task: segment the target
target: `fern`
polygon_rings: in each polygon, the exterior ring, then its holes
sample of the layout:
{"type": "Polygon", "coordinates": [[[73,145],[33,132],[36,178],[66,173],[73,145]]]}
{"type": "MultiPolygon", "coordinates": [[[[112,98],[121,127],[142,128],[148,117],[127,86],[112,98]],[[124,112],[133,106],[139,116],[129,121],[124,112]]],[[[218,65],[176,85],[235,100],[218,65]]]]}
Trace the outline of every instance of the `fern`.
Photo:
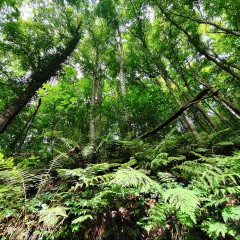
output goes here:
{"type": "Polygon", "coordinates": [[[225,208],[224,208],[221,214],[223,219],[225,223],[231,221],[239,221],[240,219],[240,206],[230,206],[225,208]]]}
{"type": "Polygon", "coordinates": [[[110,187],[111,186],[115,186],[128,187],[140,188],[140,192],[156,192],[161,193],[162,189],[160,185],[155,181],[150,178],[140,171],[132,168],[131,167],[127,167],[125,168],[121,168],[117,171],[115,176],[114,179],[109,182],[110,187]]]}
{"type": "Polygon", "coordinates": [[[194,191],[182,188],[176,188],[174,189],[168,189],[165,193],[164,191],[163,197],[166,202],[168,201],[170,204],[174,205],[176,209],[180,211],[181,213],[185,214],[191,218],[194,223],[196,223],[196,217],[195,213],[198,208],[199,208],[200,204],[200,200],[196,193],[194,191]]]}
{"type": "Polygon", "coordinates": [[[165,204],[157,204],[150,208],[149,213],[149,217],[147,218],[143,218],[142,221],[147,220],[148,220],[147,223],[144,224],[144,227],[148,233],[152,230],[160,227],[164,229],[166,228],[167,220],[167,216],[172,213],[173,213],[174,209],[172,205],[167,203],[163,203],[165,204]]]}
{"type": "Polygon", "coordinates": [[[225,238],[226,234],[233,236],[237,235],[236,234],[236,230],[234,228],[230,227],[223,223],[215,220],[214,219],[210,219],[210,221],[204,221],[202,224],[202,225],[201,229],[206,232],[209,236],[210,237],[215,240],[216,238],[216,240],[220,237],[221,237],[225,238]]]}
{"type": "Polygon", "coordinates": [[[7,170],[4,166],[4,170],[0,171],[0,179],[9,190],[12,191],[12,194],[15,194],[19,196],[21,195],[25,196],[24,197],[26,203],[27,197],[27,191],[31,188],[35,187],[38,181],[38,179],[36,176],[36,175],[30,173],[26,170],[14,168],[7,168],[7,170]]]}
{"type": "Polygon", "coordinates": [[[173,174],[166,172],[158,172],[157,175],[158,176],[161,183],[166,183],[175,182],[176,178],[173,174]]]}
{"type": "Polygon", "coordinates": [[[179,161],[182,161],[186,159],[186,157],[184,156],[168,157],[168,153],[159,153],[153,161],[152,159],[151,165],[151,169],[153,170],[157,170],[163,166],[167,166],[169,164],[175,164],[179,161]]]}
{"type": "Polygon", "coordinates": [[[62,166],[63,162],[64,159],[68,159],[68,158],[67,154],[60,152],[60,154],[54,158],[53,159],[50,163],[47,169],[45,169],[39,178],[38,191],[36,195],[37,197],[45,187],[48,181],[51,177],[51,172],[62,166]]]}
{"type": "MultiPolygon", "coordinates": [[[[85,221],[89,219],[93,219],[92,215],[88,214],[87,214],[83,216],[81,216],[77,218],[72,221],[72,224],[74,225],[78,224],[76,225],[80,225],[85,221]]],[[[76,229],[75,226],[71,229],[75,230],[76,229]]]]}

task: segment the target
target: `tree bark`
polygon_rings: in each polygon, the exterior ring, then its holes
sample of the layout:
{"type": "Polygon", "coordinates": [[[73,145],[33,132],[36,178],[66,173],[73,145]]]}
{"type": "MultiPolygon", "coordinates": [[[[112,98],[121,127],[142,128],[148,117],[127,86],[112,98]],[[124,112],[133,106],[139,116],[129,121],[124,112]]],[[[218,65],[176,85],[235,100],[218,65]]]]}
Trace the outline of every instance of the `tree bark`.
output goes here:
{"type": "MultiPolygon", "coordinates": [[[[197,102],[194,106],[196,109],[196,110],[200,112],[208,123],[214,128],[216,128],[216,124],[213,120],[205,111],[197,102]]],[[[171,79],[173,82],[182,93],[186,101],[189,101],[189,97],[187,95],[181,88],[177,82],[171,79]]],[[[188,91],[191,95],[193,97],[191,93],[192,92],[188,83],[186,82],[188,81],[184,81],[188,91]]],[[[182,75],[183,80],[185,79],[184,75],[183,77],[182,75]]]]}
{"type": "MultiPolygon", "coordinates": [[[[240,119],[240,109],[232,104],[231,102],[224,98],[218,95],[217,94],[216,98],[218,101],[219,102],[231,113],[237,118],[240,119]]],[[[197,79],[201,77],[195,74],[195,79],[204,86],[208,88],[212,93],[214,92],[213,87],[209,85],[209,84],[205,82],[201,79],[197,79]]]]}
{"type": "Polygon", "coordinates": [[[8,106],[4,109],[0,116],[0,134],[4,132],[18,114],[32,98],[35,94],[37,90],[41,88],[43,84],[50,80],[50,78],[56,74],[61,68],[62,63],[65,62],[74,50],[79,42],[80,36],[79,32],[80,24],[79,24],[76,30],[76,33],[63,50],[59,53],[52,56],[51,60],[43,59],[41,63],[42,68],[32,74],[27,80],[29,83],[23,93],[8,106]]]}
{"type": "MultiPolygon", "coordinates": [[[[162,61],[160,57],[159,58],[159,59],[154,58],[151,51],[149,49],[145,40],[143,30],[141,36],[139,36],[130,31],[130,32],[142,42],[144,48],[148,53],[151,57],[159,72],[161,77],[162,77],[165,82],[167,87],[172,95],[179,106],[181,106],[181,103],[171,86],[169,79],[170,79],[162,61]]],[[[179,118],[182,124],[187,131],[189,131],[193,132],[194,135],[197,140],[199,139],[199,135],[192,120],[185,114],[179,118]]]]}
{"type": "Polygon", "coordinates": [[[94,142],[99,136],[100,134],[100,129],[101,115],[99,111],[99,109],[102,103],[102,92],[101,77],[99,65],[99,49],[97,46],[96,51],[96,56],[93,73],[92,84],[91,106],[90,115],[90,126],[89,124],[90,130],[90,140],[94,142]]]}
{"type": "Polygon", "coordinates": [[[119,79],[121,87],[121,92],[123,96],[126,96],[126,86],[124,74],[124,51],[122,39],[122,35],[120,30],[118,27],[118,31],[119,41],[118,43],[119,53],[120,69],[119,74],[119,79]]]}
{"type": "MultiPolygon", "coordinates": [[[[183,116],[180,117],[180,121],[181,121],[183,125],[186,130],[192,132],[196,139],[199,140],[200,138],[195,126],[192,120],[188,117],[186,113],[184,113],[183,116]]],[[[171,93],[180,108],[181,105],[181,103],[180,101],[176,95],[168,79],[169,78],[166,78],[164,79],[167,87],[171,93]]]]}

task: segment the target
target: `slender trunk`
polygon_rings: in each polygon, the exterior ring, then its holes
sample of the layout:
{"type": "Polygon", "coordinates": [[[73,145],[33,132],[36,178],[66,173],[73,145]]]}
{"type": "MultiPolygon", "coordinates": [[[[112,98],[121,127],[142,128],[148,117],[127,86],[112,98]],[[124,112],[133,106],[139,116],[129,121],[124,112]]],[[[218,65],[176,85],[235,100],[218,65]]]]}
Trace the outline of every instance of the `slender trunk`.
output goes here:
{"type": "MultiPolygon", "coordinates": [[[[158,69],[161,76],[165,82],[167,87],[171,93],[178,105],[181,106],[181,102],[180,101],[173,90],[169,81],[169,77],[167,72],[161,59],[162,58],[159,58],[157,59],[153,57],[152,53],[149,49],[145,40],[144,34],[143,30],[141,36],[139,36],[135,34],[132,32],[130,32],[142,42],[144,48],[150,56],[154,63],[158,69]]],[[[198,133],[193,122],[192,122],[190,118],[186,118],[186,114],[184,112],[183,116],[180,117],[180,121],[181,121],[184,127],[187,131],[191,131],[194,135],[197,140],[200,138],[198,133]]]]}
{"type": "Polygon", "coordinates": [[[97,107],[96,111],[95,124],[96,128],[95,129],[95,135],[97,139],[100,135],[101,129],[101,111],[100,111],[102,103],[102,89],[101,74],[99,69],[99,75],[97,79],[97,96],[96,94],[97,99],[97,103],[96,107],[97,107]]]}
{"type": "MultiPolygon", "coordinates": [[[[180,118],[181,121],[183,125],[186,130],[192,132],[195,138],[198,140],[200,139],[199,135],[193,122],[187,115],[188,114],[184,113],[183,114],[180,118]]],[[[167,77],[165,80],[165,82],[167,87],[171,93],[177,103],[179,107],[182,105],[181,102],[176,95],[167,77]]]]}
{"type": "MultiPolygon", "coordinates": [[[[201,101],[206,98],[203,97],[209,92],[209,89],[204,89],[198,94],[189,102],[183,105],[169,118],[164,122],[158,126],[151,130],[145,133],[139,137],[138,138],[142,140],[146,138],[151,135],[156,133],[168,125],[184,113],[186,110],[197,102],[201,101]]],[[[216,91],[212,96],[216,94],[218,93],[216,91]]],[[[210,97],[212,97],[211,96],[207,96],[210,97]]]]}
{"type": "Polygon", "coordinates": [[[198,23],[201,24],[210,25],[222,31],[227,34],[230,34],[240,37],[240,32],[236,31],[232,29],[227,28],[215,23],[205,20],[199,19],[195,19],[188,16],[182,15],[178,13],[171,13],[174,15],[182,17],[198,23]]]}
{"type": "Polygon", "coordinates": [[[76,34],[61,53],[54,55],[50,61],[44,59],[41,64],[42,68],[36,72],[35,72],[27,79],[28,85],[23,93],[19,95],[17,99],[16,99],[8,106],[3,111],[0,116],[0,133],[4,132],[18,114],[32,98],[35,94],[38,89],[42,87],[43,84],[50,80],[50,78],[56,74],[61,68],[62,63],[65,62],[74,50],[79,42],[80,36],[78,32],[80,26],[79,24],[76,34]]]}
{"type": "Polygon", "coordinates": [[[209,109],[218,117],[220,121],[231,127],[232,127],[232,125],[230,121],[228,121],[228,119],[218,113],[219,112],[215,110],[217,109],[212,108],[205,100],[204,102],[209,109]]]}
{"type": "Polygon", "coordinates": [[[92,89],[91,102],[90,119],[90,137],[91,141],[94,141],[96,137],[95,134],[95,130],[96,126],[95,125],[95,118],[94,114],[95,115],[96,99],[95,100],[96,92],[96,75],[95,70],[93,74],[92,85],[92,89]]]}
{"type": "Polygon", "coordinates": [[[26,123],[22,129],[17,135],[15,138],[15,139],[11,144],[9,148],[12,149],[16,146],[19,141],[21,140],[21,141],[18,147],[16,148],[20,149],[22,146],[28,134],[29,129],[31,126],[36,116],[41,105],[41,98],[39,98],[38,102],[34,111],[34,112],[31,117],[26,123]],[[24,134],[24,138],[23,136],[24,134]]]}
{"type": "Polygon", "coordinates": [[[126,94],[126,86],[124,74],[124,51],[122,39],[122,35],[120,30],[118,27],[118,32],[119,40],[118,44],[119,52],[120,71],[119,72],[119,79],[121,87],[121,92],[124,97],[126,94]]]}
{"type": "Polygon", "coordinates": [[[96,51],[96,55],[95,64],[93,72],[92,85],[91,105],[90,116],[90,140],[94,142],[99,136],[100,135],[100,131],[101,115],[99,109],[101,107],[102,101],[102,92],[101,77],[99,65],[99,50],[97,46],[96,51]]]}

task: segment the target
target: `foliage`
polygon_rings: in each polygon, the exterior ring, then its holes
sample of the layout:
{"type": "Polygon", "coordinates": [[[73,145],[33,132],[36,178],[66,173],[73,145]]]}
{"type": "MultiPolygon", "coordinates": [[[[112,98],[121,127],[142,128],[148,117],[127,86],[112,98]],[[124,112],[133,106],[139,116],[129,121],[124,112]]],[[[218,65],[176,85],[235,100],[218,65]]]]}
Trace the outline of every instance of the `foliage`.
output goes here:
{"type": "Polygon", "coordinates": [[[130,239],[134,240],[157,239],[239,239],[240,233],[240,186],[240,137],[239,124],[240,116],[239,59],[239,8],[237,1],[205,0],[198,1],[122,0],[81,1],[69,0],[50,1],[46,0],[30,1],[0,0],[0,208],[0,239],[28,239],[104,239],[130,239]],[[207,93],[173,120],[174,113],[188,105],[195,95],[203,92],[207,93]],[[167,122],[166,126],[142,141],[138,137],[167,122]]]}
{"type": "Polygon", "coordinates": [[[44,178],[44,187],[40,184],[35,186],[38,191],[37,195],[28,191],[29,187],[24,190],[23,186],[30,186],[39,179],[40,173],[22,175],[25,165],[20,164],[14,169],[14,160],[1,158],[6,164],[2,166],[1,176],[4,181],[2,182],[1,199],[12,197],[12,193],[26,195],[25,199],[20,197],[20,202],[12,201],[10,206],[8,201],[2,201],[1,220],[4,226],[6,219],[12,221],[19,219],[14,225],[7,226],[2,233],[6,236],[22,231],[22,236],[27,236],[34,228],[39,238],[44,236],[50,238],[54,236],[63,237],[70,233],[73,239],[83,235],[87,239],[95,239],[100,236],[107,239],[113,237],[132,237],[137,240],[143,231],[145,236],[155,236],[176,239],[189,236],[194,232],[200,237],[204,235],[208,236],[212,239],[229,236],[237,237],[238,233],[239,221],[240,217],[238,204],[239,190],[238,182],[240,178],[238,171],[239,167],[239,153],[237,152],[232,156],[221,156],[217,155],[205,156],[195,152],[195,160],[188,161],[187,156],[181,157],[172,157],[165,153],[159,153],[159,145],[145,152],[153,161],[156,167],[151,171],[153,165],[146,164],[144,169],[139,169],[137,161],[132,157],[127,163],[105,163],[88,164],[85,168],[59,169],[54,159],[47,170],[41,172],[47,172],[50,177],[44,178]],[[24,230],[23,219],[27,221],[29,228],[24,230]],[[164,158],[164,163],[155,160],[164,158]],[[117,222],[119,217],[122,222],[121,226],[117,222]],[[112,232],[115,227],[119,233],[112,232]],[[22,207],[24,203],[23,212],[19,212],[22,207]],[[14,177],[13,173],[22,178],[14,177]],[[167,170],[166,166],[173,166],[167,170]],[[94,234],[89,233],[94,230],[94,234]]]}

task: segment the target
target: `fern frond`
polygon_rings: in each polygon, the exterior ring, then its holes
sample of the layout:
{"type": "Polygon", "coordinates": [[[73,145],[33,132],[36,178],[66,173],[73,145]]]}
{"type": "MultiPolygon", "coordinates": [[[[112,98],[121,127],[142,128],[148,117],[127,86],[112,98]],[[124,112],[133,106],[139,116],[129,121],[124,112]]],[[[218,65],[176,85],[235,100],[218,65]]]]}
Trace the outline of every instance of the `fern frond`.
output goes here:
{"type": "Polygon", "coordinates": [[[60,177],[65,178],[71,178],[76,177],[81,178],[85,173],[86,175],[86,171],[84,169],[80,168],[75,168],[77,169],[57,169],[57,171],[60,177]]]}
{"type": "Polygon", "coordinates": [[[158,172],[157,174],[158,178],[159,176],[160,182],[165,183],[165,182],[167,183],[171,182],[175,182],[176,178],[175,176],[170,173],[166,172],[158,172]]]}
{"type": "Polygon", "coordinates": [[[95,173],[100,172],[104,172],[110,169],[111,168],[113,168],[121,166],[121,164],[117,163],[101,163],[99,164],[92,164],[88,165],[88,168],[87,166],[86,171],[95,173]]]}
{"type": "Polygon", "coordinates": [[[149,213],[149,217],[145,219],[147,219],[148,220],[147,224],[144,225],[144,227],[148,233],[153,229],[160,227],[166,228],[167,218],[167,216],[172,213],[173,213],[174,209],[173,206],[167,203],[163,203],[165,204],[157,204],[150,208],[149,213]]]}
{"type": "Polygon", "coordinates": [[[194,223],[196,223],[196,220],[195,211],[199,208],[200,204],[200,200],[196,193],[194,191],[182,188],[175,188],[173,189],[168,189],[165,193],[164,191],[163,197],[166,202],[168,201],[171,204],[175,206],[177,210],[180,210],[180,212],[185,214],[187,215],[191,218],[194,223]]]}
{"type": "Polygon", "coordinates": [[[222,217],[225,223],[229,221],[239,221],[240,219],[240,206],[230,206],[225,208],[224,208],[222,212],[222,217]]]}
{"type": "Polygon", "coordinates": [[[68,158],[67,154],[61,152],[61,153],[52,160],[49,165],[47,169],[42,172],[41,176],[39,176],[39,178],[38,191],[36,196],[38,196],[41,191],[43,190],[46,185],[46,184],[51,176],[50,173],[54,170],[61,167],[63,163],[64,159],[68,158]]]}
{"type": "Polygon", "coordinates": [[[210,219],[210,221],[204,221],[202,224],[202,225],[201,229],[206,232],[209,236],[210,237],[215,240],[219,239],[219,237],[221,237],[225,238],[226,234],[228,234],[232,236],[234,236],[236,235],[236,231],[235,229],[230,227],[223,223],[215,220],[214,219],[210,219]]]}
{"type": "Polygon", "coordinates": [[[72,221],[72,224],[76,224],[80,225],[85,221],[89,219],[93,219],[92,215],[88,214],[81,216],[77,218],[72,221]]]}
{"type": "Polygon", "coordinates": [[[128,168],[121,168],[117,171],[115,176],[114,179],[109,182],[109,186],[114,186],[129,187],[140,188],[141,193],[142,192],[162,192],[162,187],[155,181],[150,178],[140,171],[132,168],[130,167],[126,167],[128,168]]]}

